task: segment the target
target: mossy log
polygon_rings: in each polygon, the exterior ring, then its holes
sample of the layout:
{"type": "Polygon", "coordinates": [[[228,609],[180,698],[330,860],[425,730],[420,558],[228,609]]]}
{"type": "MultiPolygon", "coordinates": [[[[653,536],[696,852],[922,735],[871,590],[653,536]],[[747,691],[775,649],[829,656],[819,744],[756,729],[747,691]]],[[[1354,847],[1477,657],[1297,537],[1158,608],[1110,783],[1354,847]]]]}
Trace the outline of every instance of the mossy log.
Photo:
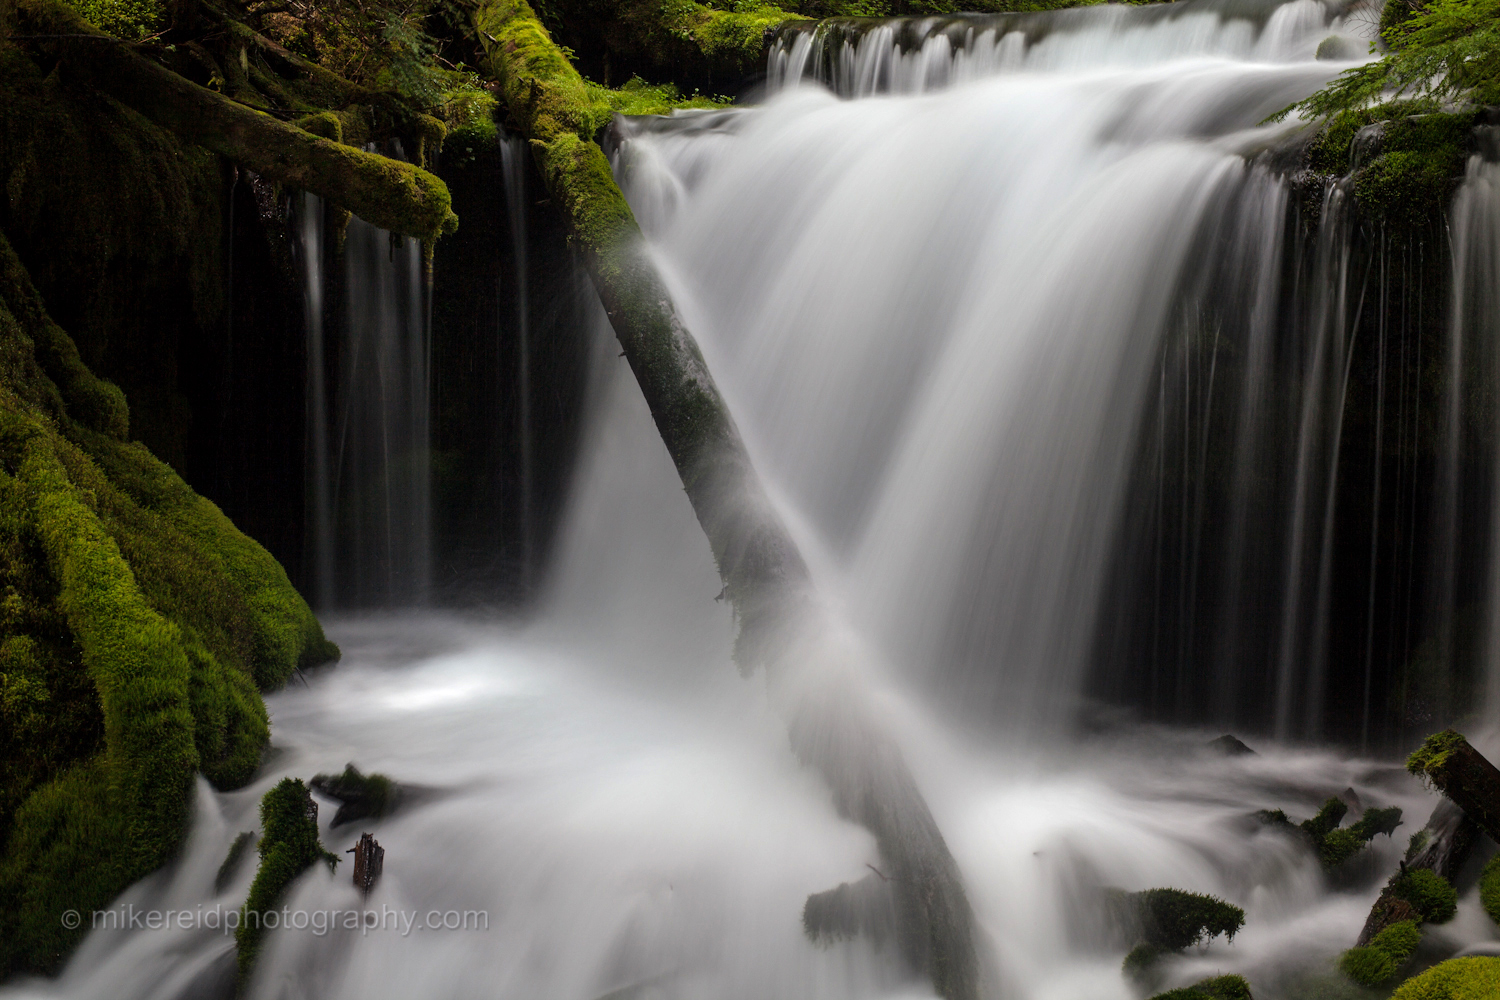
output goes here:
{"type": "MultiPolygon", "coordinates": [[[[591,138],[608,117],[524,0],[500,0],[483,4],[474,15],[488,64],[513,119],[528,140],[544,181],[589,272],[712,549],[725,589],[740,622],[735,657],[745,671],[764,665],[772,675],[795,675],[799,627],[817,613],[807,567],[755,472],[739,432],[694,339],[677,312],[605,156],[591,138]]],[[[896,898],[897,934],[905,958],[948,1000],[969,1000],[979,994],[979,969],[972,914],[956,864],[898,748],[875,724],[872,713],[851,685],[832,684],[797,700],[790,724],[793,749],[826,777],[839,811],[872,831],[896,898]]]]}
{"type": "Polygon", "coordinates": [[[381,228],[429,241],[457,227],[445,183],[417,166],[329,141],[198,85],[137,52],[134,48],[92,27],[70,8],[56,0],[18,0],[15,11],[25,32],[41,37],[29,44],[59,47],[69,73],[123,102],[163,128],[245,166],[270,180],[321,196],[381,228]]]}
{"type": "Polygon", "coordinates": [[[1458,806],[1491,839],[1500,844],[1500,771],[1471,745],[1460,733],[1450,729],[1429,737],[1408,759],[1407,767],[1410,772],[1427,780],[1458,806]]]}

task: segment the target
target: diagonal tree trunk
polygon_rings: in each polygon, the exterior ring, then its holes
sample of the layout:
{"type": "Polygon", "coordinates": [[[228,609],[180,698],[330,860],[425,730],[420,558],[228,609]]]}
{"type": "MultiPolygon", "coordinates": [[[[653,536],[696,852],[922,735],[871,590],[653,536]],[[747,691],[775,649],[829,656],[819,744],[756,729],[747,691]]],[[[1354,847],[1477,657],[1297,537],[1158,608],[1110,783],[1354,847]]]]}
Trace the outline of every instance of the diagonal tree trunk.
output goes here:
{"type": "Polygon", "coordinates": [[[948,1000],[974,1000],[981,991],[972,913],[956,864],[897,746],[883,732],[857,684],[823,662],[816,625],[820,614],[804,561],[755,472],[742,439],[689,330],[678,315],[604,154],[591,137],[612,118],[608,107],[592,99],[579,74],[553,42],[524,0],[489,0],[474,15],[489,66],[513,118],[530,142],[536,163],[587,267],[708,540],[740,625],[735,658],[746,672],[762,665],[789,700],[791,744],[801,759],[819,769],[831,788],[838,811],[874,833],[896,914],[896,936],[903,956],[948,1000]]]}

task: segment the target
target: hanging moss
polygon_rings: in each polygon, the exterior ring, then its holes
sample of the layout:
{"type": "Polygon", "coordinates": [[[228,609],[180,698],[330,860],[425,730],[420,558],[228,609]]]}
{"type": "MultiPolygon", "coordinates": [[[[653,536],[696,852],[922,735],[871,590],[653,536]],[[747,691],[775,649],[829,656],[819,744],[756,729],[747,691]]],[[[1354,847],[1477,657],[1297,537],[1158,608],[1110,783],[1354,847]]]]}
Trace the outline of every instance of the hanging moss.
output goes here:
{"type": "Polygon", "coordinates": [[[1491,1000],[1500,995],[1500,958],[1484,957],[1450,959],[1403,983],[1393,994],[1391,1000],[1491,1000]]]}
{"type": "Polygon", "coordinates": [[[260,809],[262,833],[258,848],[260,861],[236,930],[238,972],[241,989],[248,983],[267,930],[263,916],[277,909],[291,883],[304,871],[320,860],[325,861],[332,872],[340,859],[323,848],[319,839],[317,819],[318,809],[301,779],[285,778],[263,796],[260,809]]]}

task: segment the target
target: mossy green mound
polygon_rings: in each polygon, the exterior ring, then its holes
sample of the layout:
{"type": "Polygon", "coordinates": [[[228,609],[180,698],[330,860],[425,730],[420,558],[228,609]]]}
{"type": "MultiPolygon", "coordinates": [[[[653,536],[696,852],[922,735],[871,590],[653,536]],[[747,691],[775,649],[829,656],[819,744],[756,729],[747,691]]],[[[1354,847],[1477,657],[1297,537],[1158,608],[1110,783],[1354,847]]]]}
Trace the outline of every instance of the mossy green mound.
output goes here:
{"type": "Polygon", "coordinates": [[[1374,937],[1368,946],[1354,948],[1344,953],[1339,962],[1340,969],[1351,979],[1363,986],[1377,987],[1390,981],[1405,964],[1421,939],[1421,931],[1415,921],[1401,921],[1386,928],[1374,937]]]}
{"type": "Polygon", "coordinates": [[[1203,980],[1191,986],[1172,990],[1154,996],[1150,1000],[1253,1000],[1248,981],[1237,975],[1228,975],[1203,980]]]}
{"type": "Polygon", "coordinates": [[[1406,872],[1393,881],[1390,888],[1391,895],[1406,901],[1422,915],[1424,921],[1437,924],[1444,923],[1452,919],[1456,912],[1457,893],[1453,885],[1441,876],[1427,869],[1413,869],[1406,872]]]}
{"type": "Polygon", "coordinates": [[[1391,1000],[1493,1000],[1500,995],[1500,958],[1486,957],[1469,957],[1446,961],[1403,983],[1393,994],[1391,1000]]]}
{"type": "Polygon", "coordinates": [[[318,811],[306,785],[299,779],[285,778],[263,797],[260,808],[262,831],[259,847],[260,863],[246,901],[236,933],[239,977],[242,988],[248,982],[267,929],[262,916],[276,910],[291,882],[314,863],[323,859],[333,871],[340,859],[323,848],[319,840],[317,819],[318,811]]]}
{"type": "Polygon", "coordinates": [[[279,565],[140,444],[127,442],[128,414],[117,388],[91,375],[66,334],[54,324],[9,243],[0,235],[0,610],[7,628],[0,650],[0,713],[13,725],[0,740],[26,740],[26,752],[7,759],[0,796],[0,972],[54,970],[83,932],[62,927],[63,911],[91,912],[173,855],[185,831],[194,771],[225,789],[250,779],[269,734],[258,689],[281,685],[295,668],[337,655],[279,565]]]}
{"type": "Polygon", "coordinates": [[[1480,900],[1483,908],[1493,921],[1500,924],[1500,856],[1496,856],[1489,861],[1483,870],[1480,881],[1480,900]]]}

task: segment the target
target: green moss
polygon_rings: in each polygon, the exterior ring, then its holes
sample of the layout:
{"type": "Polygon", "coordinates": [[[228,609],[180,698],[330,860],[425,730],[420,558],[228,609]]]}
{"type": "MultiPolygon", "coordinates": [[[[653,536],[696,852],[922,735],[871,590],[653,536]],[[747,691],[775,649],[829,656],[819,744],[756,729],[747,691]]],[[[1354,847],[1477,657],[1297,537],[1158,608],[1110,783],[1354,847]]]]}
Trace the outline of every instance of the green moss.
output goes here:
{"type": "Polygon", "coordinates": [[[0,610],[7,628],[0,646],[0,708],[16,726],[6,737],[31,741],[17,766],[6,766],[0,798],[9,830],[0,867],[0,972],[54,969],[83,932],[62,927],[58,917],[66,908],[88,913],[175,854],[184,831],[195,768],[224,788],[249,780],[266,740],[266,717],[255,683],[278,684],[297,666],[335,652],[276,563],[144,448],[82,424],[39,362],[38,338],[61,337],[0,234],[0,416],[0,610]]]}
{"type": "Polygon", "coordinates": [[[1362,841],[1372,840],[1378,833],[1393,836],[1395,829],[1402,824],[1402,809],[1393,806],[1383,809],[1370,809],[1365,811],[1360,820],[1350,827],[1350,831],[1362,841]]]}
{"type": "Polygon", "coordinates": [[[380,818],[388,814],[398,804],[400,789],[390,778],[380,774],[362,774],[353,763],[349,763],[341,774],[317,774],[310,782],[312,788],[321,794],[337,799],[342,803],[330,826],[334,827],[363,818],[380,818]]]}
{"type": "Polygon", "coordinates": [[[1324,868],[1330,870],[1337,867],[1357,854],[1366,846],[1366,840],[1358,836],[1350,829],[1337,829],[1329,832],[1318,844],[1318,855],[1320,863],[1324,868]]]}
{"type": "Polygon", "coordinates": [[[139,39],[166,26],[166,5],[160,0],[65,0],[83,17],[99,29],[127,40],[139,39]]]}
{"type": "Polygon", "coordinates": [[[1230,942],[1244,923],[1244,910],[1212,896],[1167,888],[1156,888],[1135,895],[1141,914],[1147,942],[1167,950],[1181,950],[1223,934],[1230,942]]]}
{"type": "Polygon", "coordinates": [[[1428,869],[1411,869],[1402,874],[1392,882],[1389,890],[1392,895],[1409,903],[1420,913],[1425,921],[1440,924],[1451,920],[1456,912],[1457,893],[1453,885],[1441,876],[1428,869]]]}
{"type": "Polygon", "coordinates": [[[1404,856],[1404,860],[1411,861],[1426,847],[1431,838],[1430,832],[1424,828],[1414,833],[1410,838],[1404,856]]]}
{"type": "Polygon", "coordinates": [[[1150,1000],[1253,1000],[1248,981],[1237,975],[1227,975],[1203,980],[1189,987],[1175,989],[1157,995],[1150,1000]]]}
{"type": "Polygon", "coordinates": [[[1465,742],[1465,738],[1455,730],[1448,729],[1428,737],[1419,748],[1408,757],[1406,768],[1411,774],[1426,779],[1435,771],[1443,769],[1450,753],[1465,742]]]}
{"type": "Polygon", "coordinates": [[[1485,957],[1456,958],[1442,963],[1403,983],[1392,996],[1392,1000],[1491,1000],[1500,995],[1500,958],[1485,957]]]}
{"type": "Polygon", "coordinates": [[[236,836],[229,849],[215,876],[214,888],[216,893],[223,893],[235,875],[249,850],[258,841],[254,831],[243,831],[236,836]]]}
{"type": "Polygon", "coordinates": [[[1322,806],[1316,815],[1300,824],[1301,828],[1316,840],[1320,840],[1339,826],[1348,809],[1347,804],[1337,797],[1330,797],[1322,806]]]}
{"type": "Polygon", "coordinates": [[[1351,949],[1340,958],[1339,968],[1351,979],[1363,986],[1376,987],[1388,982],[1410,958],[1421,938],[1421,931],[1415,921],[1401,921],[1384,929],[1373,938],[1368,946],[1351,949]]]}
{"type": "Polygon", "coordinates": [[[260,863],[243,909],[236,937],[239,982],[242,988],[248,983],[266,931],[262,916],[276,910],[292,880],[321,859],[333,870],[340,859],[323,848],[319,840],[317,821],[317,806],[301,779],[285,778],[268,792],[261,801],[262,835],[258,847],[260,863]]]}
{"type": "Polygon", "coordinates": [[[1488,862],[1483,870],[1480,881],[1480,901],[1483,908],[1493,921],[1500,924],[1500,854],[1488,862]]]}

